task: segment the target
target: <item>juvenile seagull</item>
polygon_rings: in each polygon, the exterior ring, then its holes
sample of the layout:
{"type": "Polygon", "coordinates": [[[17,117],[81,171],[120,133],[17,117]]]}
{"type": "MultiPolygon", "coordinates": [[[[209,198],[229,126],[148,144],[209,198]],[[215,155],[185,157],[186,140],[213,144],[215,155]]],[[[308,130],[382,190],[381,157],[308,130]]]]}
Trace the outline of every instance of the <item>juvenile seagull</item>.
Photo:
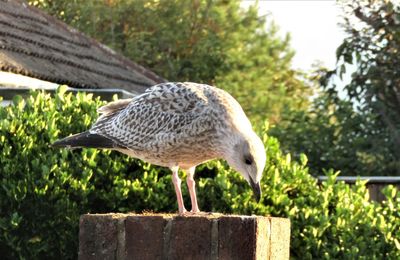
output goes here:
{"type": "Polygon", "coordinates": [[[192,207],[191,212],[196,213],[200,211],[198,205],[196,196],[194,176],[196,166],[209,160],[217,158],[225,159],[228,163],[246,179],[253,189],[256,200],[259,201],[261,196],[260,181],[266,160],[265,148],[262,142],[253,130],[250,122],[238,102],[227,92],[209,85],[184,82],[186,83],[162,83],[149,88],[144,93],[129,100],[121,100],[110,103],[98,109],[101,115],[88,131],[81,133],[56,141],[52,146],[59,147],[83,147],[112,149],[157,165],[168,167],[172,170],[172,178],[177,198],[179,213],[183,215],[186,211],[183,201],[181,190],[181,181],[178,175],[179,168],[187,172],[187,184],[190,195],[192,207]]]}

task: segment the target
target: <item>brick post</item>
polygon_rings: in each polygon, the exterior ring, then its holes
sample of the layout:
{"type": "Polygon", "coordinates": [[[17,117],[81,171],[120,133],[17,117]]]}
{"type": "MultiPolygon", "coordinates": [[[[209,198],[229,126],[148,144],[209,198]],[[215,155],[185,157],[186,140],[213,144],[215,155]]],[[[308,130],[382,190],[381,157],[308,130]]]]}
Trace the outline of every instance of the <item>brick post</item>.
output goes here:
{"type": "Polygon", "coordinates": [[[289,219],[255,216],[246,216],[211,214],[207,214],[188,216],[182,216],[163,214],[87,214],[80,217],[79,246],[79,260],[94,259],[138,259],[142,260],[151,259],[236,259],[240,260],[253,259],[289,259],[290,231],[290,223],[289,219]]]}

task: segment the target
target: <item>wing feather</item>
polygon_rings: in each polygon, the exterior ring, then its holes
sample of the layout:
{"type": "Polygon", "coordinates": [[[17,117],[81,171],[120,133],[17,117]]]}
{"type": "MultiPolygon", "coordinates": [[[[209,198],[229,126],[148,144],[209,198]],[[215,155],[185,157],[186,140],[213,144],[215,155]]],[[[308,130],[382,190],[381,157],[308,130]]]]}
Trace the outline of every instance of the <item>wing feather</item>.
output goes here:
{"type": "Polygon", "coordinates": [[[196,135],[196,131],[206,131],[213,127],[211,122],[206,122],[204,115],[212,112],[208,103],[208,99],[204,92],[211,86],[197,84],[181,83],[163,83],[149,88],[146,92],[134,98],[123,108],[114,113],[103,115],[92,127],[90,132],[102,135],[113,140],[120,145],[133,150],[147,150],[170,144],[180,138],[191,135],[196,135]],[[202,125],[202,127],[194,127],[194,126],[202,125]]]}

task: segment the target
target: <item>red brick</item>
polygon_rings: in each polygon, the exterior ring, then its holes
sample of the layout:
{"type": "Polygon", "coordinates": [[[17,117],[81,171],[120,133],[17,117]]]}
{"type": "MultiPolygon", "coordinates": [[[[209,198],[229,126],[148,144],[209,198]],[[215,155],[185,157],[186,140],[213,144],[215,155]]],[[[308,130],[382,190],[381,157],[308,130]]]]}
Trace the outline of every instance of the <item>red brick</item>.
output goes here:
{"type": "Polygon", "coordinates": [[[271,224],[270,239],[270,259],[289,259],[290,255],[290,220],[283,218],[269,218],[271,224]]]}
{"type": "Polygon", "coordinates": [[[96,233],[96,223],[93,218],[87,215],[83,215],[80,217],[79,232],[79,259],[85,260],[88,259],[95,259],[95,254],[96,250],[95,243],[95,237],[92,235],[96,233]]]}
{"type": "Polygon", "coordinates": [[[165,251],[168,256],[168,259],[189,259],[194,260],[211,259],[211,230],[212,220],[208,218],[195,216],[190,216],[188,217],[176,217],[171,220],[172,222],[169,238],[169,247],[167,251],[165,251]]]}
{"type": "Polygon", "coordinates": [[[228,259],[235,259],[239,260],[250,259],[255,259],[256,255],[256,236],[255,238],[256,230],[256,225],[255,218],[245,217],[229,216],[219,218],[218,234],[219,232],[219,246],[218,251],[219,259],[223,260],[228,259]]]}
{"type": "Polygon", "coordinates": [[[125,239],[126,255],[127,259],[139,259],[143,260],[150,259],[160,259],[162,258],[164,238],[164,227],[167,221],[161,216],[127,216],[125,223],[125,239]]]}
{"type": "Polygon", "coordinates": [[[118,219],[112,217],[112,215],[83,215],[80,219],[80,224],[79,243],[80,243],[78,256],[80,260],[93,259],[114,259],[116,254],[117,246],[118,242],[117,235],[118,231],[117,230],[118,219]]]}
{"type": "MultiPolygon", "coordinates": [[[[255,259],[269,259],[270,257],[270,247],[271,243],[270,242],[271,232],[270,219],[268,218],[262,217],[258,217],[255,219],[256,223],[256,230],[255,234],[256,238],[256,252],[255,259]]],[[[281,258],[284,259],[286,258],[281,258]]]]}

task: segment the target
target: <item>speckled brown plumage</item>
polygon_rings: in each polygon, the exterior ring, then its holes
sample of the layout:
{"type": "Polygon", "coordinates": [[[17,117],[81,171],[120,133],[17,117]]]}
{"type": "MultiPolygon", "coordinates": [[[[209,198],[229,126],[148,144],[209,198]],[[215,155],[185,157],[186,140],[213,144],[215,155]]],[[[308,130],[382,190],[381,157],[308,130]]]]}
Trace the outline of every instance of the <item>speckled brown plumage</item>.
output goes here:
{"type": "Polygon", "coordinates": [[[223,140],[229,133],[224,131],[233,123],[226,120],[229,119],[228,110],[236,110],[231,108],[239,104],[227,93],[214,87],[202,84],[188,83],[163,83],[150,88],[143,94],[128,102],[121,102],[119,106],[113,103],[99,110],[106,111],[91,128],[90,132],[107,137],[123,148],[117,150],[158,165],[169,167],[176,165],[182,168],[187,169],[200,163],[221,156],[221,147],[223,140]],[[226,102],[233,102],[233,104],[226,104],[226,102]]]}
{"type": "Polygon", "coordinates": [[[161,83],[150,88],[144,93],[130,100],[120,100],[99,108],[101,115],[93,126],[86,132],[68,137],[58,141],[52,145],[60,147],[89,147],[113,149],[157,165],[168,167],[173,171],[173,181],[177,196],[180,214],[186,212],[183,202],[180,186],[181,182],[178,175],[179,167],[188,173],[187,182],[192,202],[192,212],[198,212],[194,181],[193,177],[196,165],[215,158],[225,159],[233,168],[240,172],[253,188],[257,199],[261,198],[260,181],[266,160],[264,146],[259,137],[255,134],[249,121],[238,102],[225,91],[209,85],[186,82],[184,83],[161,83]]]}

